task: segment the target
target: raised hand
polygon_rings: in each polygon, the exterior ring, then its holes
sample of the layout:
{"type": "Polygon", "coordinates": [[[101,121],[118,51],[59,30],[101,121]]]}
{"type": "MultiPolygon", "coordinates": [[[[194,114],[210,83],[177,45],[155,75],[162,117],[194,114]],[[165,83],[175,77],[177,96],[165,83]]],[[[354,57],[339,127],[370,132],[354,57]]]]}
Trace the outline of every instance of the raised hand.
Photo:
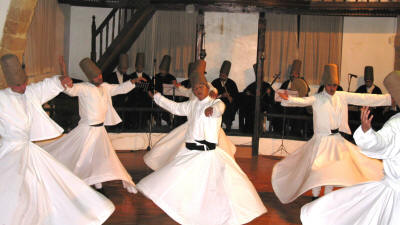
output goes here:
{"type": "Polygon", "coordinates": [[[214,99],[215,99],[219,96],[218,95],[216,92],[212,91],[210,91],[209,96],[214,99]]]}
{"type": "Polygon", "coordinates": [[[71,88],[73,87],[73,83],[71,78],[69,76],[65,75],[64,76],[60,76],[59,78],[61,83],[64,88],[68,88],[67,87],[71,88]]]}
{"type": "Polygon", "coordinates": [[[277,93],[282,99],[287,100],[288,100],[288,95],[287,91],[283,92],[277,92],[277,93]]]}
{"type": "Polygon", "coordinates": [[[208,117],[212,116],[213,112],[213,108],[211,107],[209,107],[205,109],[205,113],[206,117],[208,117]]]}
{"type": "Polygon", "coordinates": [[[63,56],[59,56],[59,63],[61,70],[62,76],[59,78],[61,83],[64,88],[68,88],[66,87],[72,88],[73,84],[72,80],[68,75],[66,71],[66,67],[65,63],[64,58],[63,56]]]}
{"type": "Polygon", "coordinates": [[[369,107],[365,106],[361,108],[361,127],[364,133],[371,129],[371,123],[373,116],[374,115],[370,115],[370,112],[369,107]]]}

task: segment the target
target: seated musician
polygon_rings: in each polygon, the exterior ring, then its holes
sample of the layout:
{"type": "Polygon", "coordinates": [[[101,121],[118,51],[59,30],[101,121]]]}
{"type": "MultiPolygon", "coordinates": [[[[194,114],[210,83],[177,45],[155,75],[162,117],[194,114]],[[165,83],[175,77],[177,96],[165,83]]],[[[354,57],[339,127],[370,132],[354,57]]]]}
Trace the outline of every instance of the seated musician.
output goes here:
{"type": "Polygon", "coordinates": [[[212,81],[212,85],[217,89],[219,94],[218,98],[220,98],[224,103],[226,107],[222,117],[222,121],[225,125],[227,133],[231,130],[232,123],[235,118],[235,115],[238,108],[238,97],[239,93],[236,84],[232,79],[228,78],[229,73],[231,68],[231,62],[226,60],[223,63],[220,70],[219,78],[212,81]]]}
{"type": "MultiPolygon", "coordinates": [[[[354,92],[359,93],[379,94],[383,94],[380,88],[374,84],[374,74],[373,67],[371,66],[365,66],[364,71],[364,85],[362,85],[354,92]]],[[[376,130],[380,129],[382,127],[381,126],[377,126],[376,122],[381,123],[382,123],[383,126],[384,121],[383,116],[383,111],[385,107],[370,107],[370,111],[374,118],[372,122],[372,127],[376,130]]],[[[360,115],[360,113],[357,114],[360,115]]]]}
{"type": "MultiPolygon", "coordinates": [[[[239,108],[239,128],[241,132],[251,133],[253,132],[253,128],[255,109],[256,82],[256,81],[247,86],[244,91],[240,93],[239,108]]],[[[274,98],[275,92],[271,86],[268,82],[262,81],[261,84],[261,106],[260,108],[261,112],[270,111],[272,106],[274,102],[274,98]]],[[[256,76],[257,74],[257,64],[253,64],[253,69],[256,76]]]]}
{"type": "MultiPolygon", "coordinates": [[[[152,99],[148,96],[147,92],[150,88],[151,82],[150,84],[151,79],[150,76],[144,73],[145,63],[145,54],[139,51],[136,56],[135,68],[135,72],[129,75],[130,79],[143,78],[145,81],[136,84],[136,88],[129,93],[128,104],[129,107],[138,108],[150,108],[151,106],[152,99]]],[[[147,123],[150,117],[150,112],[142,111],[129,113],[128,123],[129,122],[131,128],[136,129],[143,129],[147,127],[147,123]]]]}
{"type": "MultiPolygon", "coordinates": [[[[301,70],[302,61],[295,59],[291,66],[289,75],[289,79],[282,83],[280,89],[300,91],[295,89],[307,85],[305,93],[302,90],[302,97],[308,96],[310,89],[308,84],[304,78],[300,76],[301,70]],[[302,84],[294,87],[293,83],[302,84]],[[297,81],[299,82],[295,82],[296,79],[301,79],[297,81]]],[[[304,121],[296,119],[287,119],[287,127],[291,135],[298,136],[302,136],[304,131],[304,121]]],[[[274,105],[274,113],[281,113],[285,112],[288,115],[304,115],[304,116],[308,115],[306,108],[302,107],[287,107],[285,111],[283,109],[280,105],[274,105]]],[[[282,126],[282,119],[274,119],[272,123],[275,131],[281,132],[282,126]]]]}
{"type": "MultiPolygon", "coordinates": [[[[162,60],[159,66],[159,73],[155,75],[155,81],[152,81],[152,83],[155,83],[155,90],[160,93],[163,94],[163,84],[176,84],[176,77],[169,73],[170,67],[171,57],[168,55],[164,55],[162,60]]],[[[171,114],[167,112],[162,112],[161,114],[161,118],[159,115],[156,119],[158,125],[161,125],[161,119],[163,120],[167,122],[168,126],[171,126],[172,118],[171,114]]],[[[173,96],[164,96],[172,100],[173,96]]]]}

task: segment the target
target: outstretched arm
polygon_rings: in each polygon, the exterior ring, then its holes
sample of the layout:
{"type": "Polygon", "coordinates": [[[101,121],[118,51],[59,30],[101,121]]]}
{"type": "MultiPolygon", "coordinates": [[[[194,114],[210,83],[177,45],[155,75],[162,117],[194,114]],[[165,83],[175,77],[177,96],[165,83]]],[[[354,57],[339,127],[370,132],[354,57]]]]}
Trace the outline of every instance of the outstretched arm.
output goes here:
{"type": "Polygon", "coordinates": [[[391,100],[391,96],[388,94],[383,95],[375,94],[364,94],[358,93],[342,92],[339,94],[345,95],[348,104],[356,105],[361,106],[387,106],[391,105],[392,101],[391,100]]]}
{"type": "Polygon", "coordinates": [[[160,105],[159,106],[173,114],[180,116],[185,116],[188,114],[189,102],[189,101],[184,102],[180,103],[175,102],[170,100],[163,96],[159,93],[155,93],[153,97],[156,104],[160,105]]]}

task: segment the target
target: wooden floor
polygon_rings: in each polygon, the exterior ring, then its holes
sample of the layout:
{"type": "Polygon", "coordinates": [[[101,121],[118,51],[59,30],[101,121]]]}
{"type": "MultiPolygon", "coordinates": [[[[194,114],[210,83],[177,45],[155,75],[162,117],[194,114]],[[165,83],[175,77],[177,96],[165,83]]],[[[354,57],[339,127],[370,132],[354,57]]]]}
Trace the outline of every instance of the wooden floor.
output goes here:
{"type": "MultiPolygon", "coordinates": [[[[301,206],[311,201],[311,196],[310,192],[300,197],[293,203],[284,205],[279,202],[272,189],[270,179],[273,165],[280,160],[280,158],[265,156],[259,156],[256,158],[251,158],[251,151],[250,147],[239,147],[235,157],[237,162],[255,186],[264,203],[268,210],[268,212],[249,223],[249,225],[284,225],[301,224],[299,216],[301,206]]],[[[130,194],[123,189],[120,181],[112,181],[104,184],[104,188],[106,196],[115,204],[116,209],[112,216],[104,223],[108,225],[175,225],[176,223],[150,200],[145,197],[141,194],[130,194]]],[[[143,177],[152,172],[143,162],[143,156],[146,151],[123,152],[118,150],[118,155],[122,162],[133,178],[136,183],[143,177]]]]}

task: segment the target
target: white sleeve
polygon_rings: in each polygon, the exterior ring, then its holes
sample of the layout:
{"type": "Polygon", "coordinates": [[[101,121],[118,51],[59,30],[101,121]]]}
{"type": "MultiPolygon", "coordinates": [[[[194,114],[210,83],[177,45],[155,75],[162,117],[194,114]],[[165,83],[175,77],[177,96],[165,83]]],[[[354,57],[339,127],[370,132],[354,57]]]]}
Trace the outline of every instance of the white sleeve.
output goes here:
{"type": "Polygon", "coordinates": [[[55,97],[61,92],[65,89],[64,88],[61,84],[59,77],[61,76],[57,75],[50,78],[47,78],[42,81],[28,85],[27,90],[29,93],[39,98],[40,103],[43,104],[55,97]]]}
{"type": "Polygon", "coordinates": [[[218,99],[211,107],[213,108],[213,112],[212,117],[221,117],[223,114],[225,109],[225,105],[222,101],[218,99]]]}
{"type": "Polygon", "coordinates": [[[384,125],[382,129],[377,132],[371,129],[364,133],[361,126],[356,130],[353,136],[356,143],[361,149],[362,153],[372,158],[383,159],[390,158],[398,154],[400,149],[400,142],[398,139],[398,130],[394,126],[396,122],[399,126],[400,119],[396,119],[394,120],[390,120],[384,125]]]}
{"type": "Polygon", "coordinates": [[[344,95],[347,102],[349,104],[361,106],[390,106],[391,104],[391,98],[390,94],[383,94],[385,95],[379,94],[368,94],[356,93],[344,92],[340,92],[341,95],[344,95]]]}
{"type": "Polygon", "coordinates": [[[134,84],[129,80],[125,82],[124,82],[121,84],[110,84],[106,83],[109,89],[111,97],[112,96],[113,96],[121,94],[125,94],[129,92],[133,89],[135,88],[135,84],[134,84]]]}
{"type": "Polygon", "coordinates": [[[290,96],[289,95],[288,100],[282,100],[281,105],[287,107],[285,106],[294,107],[302,107],[309,106],[313,104],[315,100],[315,96],[303,97],[294,97],[290,96]]]}
{"type": "Polygon", "coordinates": [[[66,88],[64,92],[65,93],[70,96],[72,97],[77,96],[80,94],[82,89],[84,89],[83,85],[82,84],[84,83],[76,83],[78,84],[73,84],[73,87],[69,88],[69,87],[66,88]]]}
{"type": "Polygon", "coordinates": [[[185,116],[188,114],[189,106],[189,101],[184,102],[180,103],[175,102],[170,100],[163,96],[159,93],[157,93],[154,95],[154,99],[155,103],[159,105],[159,106],[173,114],[180,116],[185,116]]]}

